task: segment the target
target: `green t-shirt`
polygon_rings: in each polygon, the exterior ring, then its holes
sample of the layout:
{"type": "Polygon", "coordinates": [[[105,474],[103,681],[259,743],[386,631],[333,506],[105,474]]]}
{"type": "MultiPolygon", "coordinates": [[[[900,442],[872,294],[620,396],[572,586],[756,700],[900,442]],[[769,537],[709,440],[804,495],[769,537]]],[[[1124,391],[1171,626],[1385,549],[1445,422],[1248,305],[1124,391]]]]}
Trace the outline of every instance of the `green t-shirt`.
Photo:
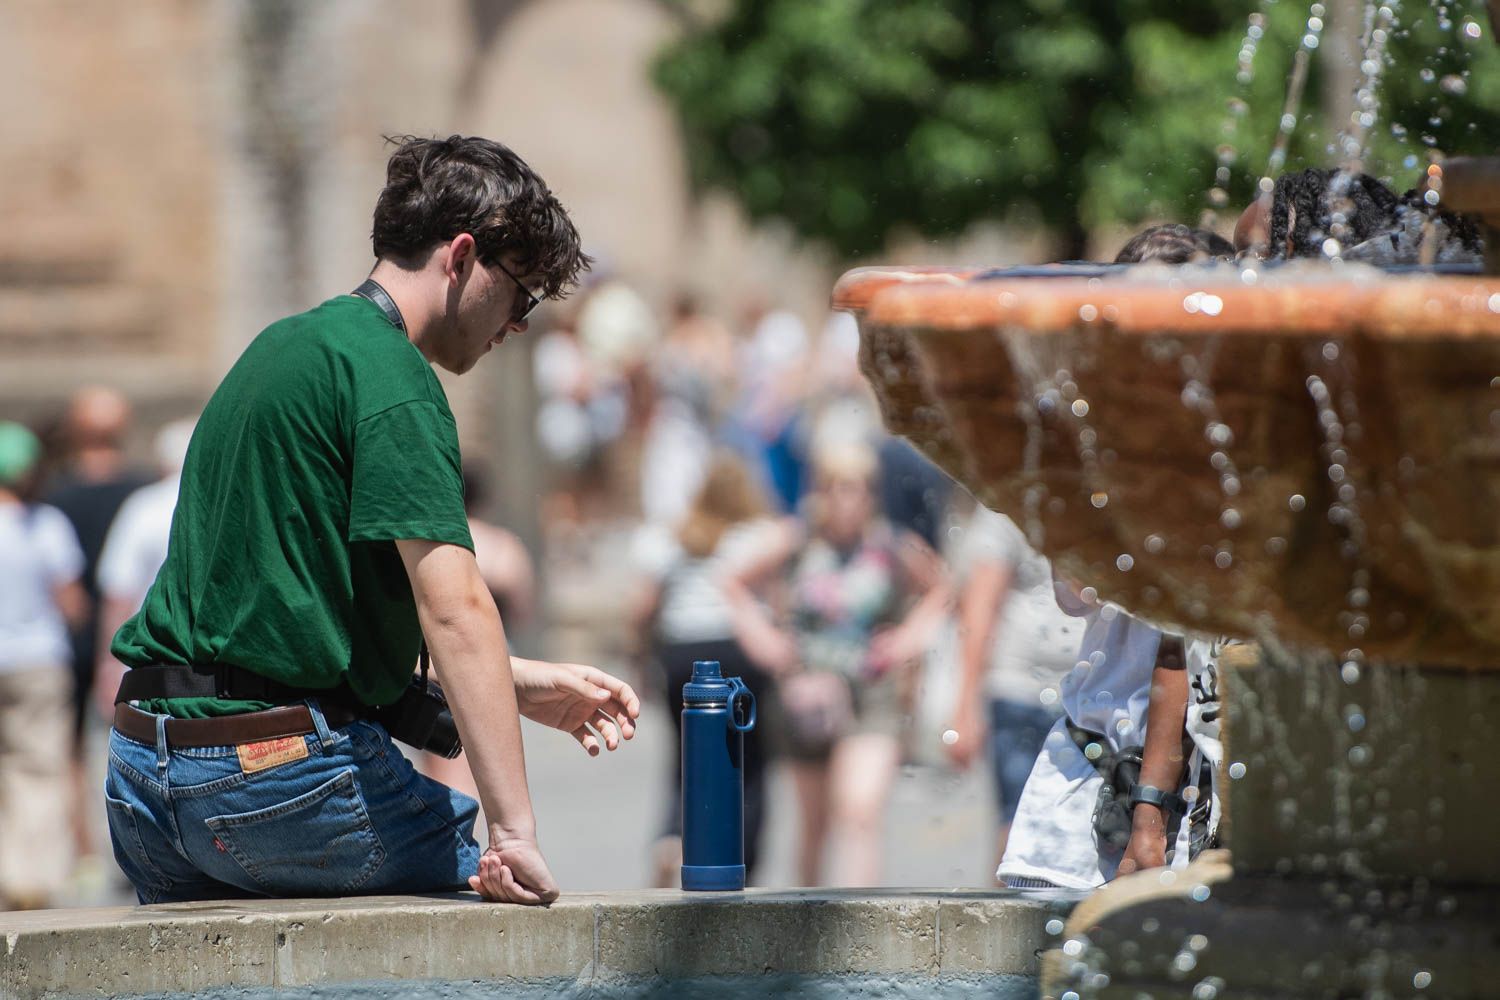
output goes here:
{"type": "MultiPolygon", "coordinates": [[[[346,295],[270,326],[253,341],[212,396],[199,420],[186,457],[166,559],[139,612],[116,633],[111,650],[125,665],[227,663],[300,688],[332,688],[345,680],[366,704],[389,704],[407,687],[422,639],[411,588],[393,540],[418,538],[473,548],[464,508],[456,425],[441,384],[420,352],[366,299],[346,295]]],[[[215,716],[267,707],[261,703],[179,698],[145,707],[179,717],[215,716]]]]}

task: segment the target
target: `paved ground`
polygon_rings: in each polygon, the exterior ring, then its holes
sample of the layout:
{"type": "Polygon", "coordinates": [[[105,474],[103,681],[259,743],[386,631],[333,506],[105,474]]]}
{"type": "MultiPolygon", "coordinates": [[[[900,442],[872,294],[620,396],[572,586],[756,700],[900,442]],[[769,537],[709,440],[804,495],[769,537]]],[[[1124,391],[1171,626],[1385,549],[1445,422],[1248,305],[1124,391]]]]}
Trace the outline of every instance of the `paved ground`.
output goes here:
{"type": "MultiPolygon", "coordinates": [[[[614,754],[591,760],[567,736],[528,725],[528,771],[544,849],[556,875],[565,887],[580,890],[632,888],[648,885],[650,848],[660,822],[667,785],[669,727],[658,704],[645,707],[639,737],[614,754]]],[[[979,772],[958,776],[927,768],[908,768],[898,779],[887,818],[886,861],[882,885],[894,887],[991,886],[993,809],[987,776],[979,772]]],[[[773,775],[762,885],[794,885],[796,802],[787,774],[773,775]]]]}

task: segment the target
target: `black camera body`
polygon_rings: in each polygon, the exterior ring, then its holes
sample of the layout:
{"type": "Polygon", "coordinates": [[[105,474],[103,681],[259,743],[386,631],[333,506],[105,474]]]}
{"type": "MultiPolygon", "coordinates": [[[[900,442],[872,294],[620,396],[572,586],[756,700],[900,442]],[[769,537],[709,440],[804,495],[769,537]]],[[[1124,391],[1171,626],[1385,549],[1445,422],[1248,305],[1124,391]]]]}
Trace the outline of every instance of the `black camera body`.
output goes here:
{"type": "Polygon", "coordinates": [[[456,758],[463,749],[457,726],[440,685],[423,677],[416,677],[394,704],[370,711],[370,717],[382,725],[393,738],[417,749],[431,752],[448,759],[456,758]]]}

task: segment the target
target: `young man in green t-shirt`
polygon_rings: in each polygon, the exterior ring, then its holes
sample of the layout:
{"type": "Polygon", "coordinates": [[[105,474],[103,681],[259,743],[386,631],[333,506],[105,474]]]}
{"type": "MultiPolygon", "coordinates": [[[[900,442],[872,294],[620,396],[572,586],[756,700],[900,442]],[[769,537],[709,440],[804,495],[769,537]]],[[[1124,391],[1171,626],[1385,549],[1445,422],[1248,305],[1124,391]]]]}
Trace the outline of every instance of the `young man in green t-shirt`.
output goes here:
{"type": "Polygon", "coordinates": [[[112,652],[129,667],[115,716],[105,796],[116,857],[144,903],[250,895],[331,895],[473,888],[487,899],[545,904],[559,893],[539,849],[526,779],[518,713],[572,733],[591,755],[632,736],[640,703],[628,685],[594,668],[510,658],[502,623],[476,566],[464,508],[455,422],[432,364],[461,375],[511,332],[522,332],[537,302],[566,295],[589,262],[567,213],[537,175],[508,148],[487,140],[454,136],[445,140],[407,138],[392,155],[374,217],[375,269],[360,289],[268,327],[253,341],[208,402],[189,447],[165,562],[139,613],[117,632],[112,652]],[[439,670],[488,821],[489,848],[482,853],[471,834],[478,803],[413,771],[371,710],[400,701],[425,650],[439,670]]]}

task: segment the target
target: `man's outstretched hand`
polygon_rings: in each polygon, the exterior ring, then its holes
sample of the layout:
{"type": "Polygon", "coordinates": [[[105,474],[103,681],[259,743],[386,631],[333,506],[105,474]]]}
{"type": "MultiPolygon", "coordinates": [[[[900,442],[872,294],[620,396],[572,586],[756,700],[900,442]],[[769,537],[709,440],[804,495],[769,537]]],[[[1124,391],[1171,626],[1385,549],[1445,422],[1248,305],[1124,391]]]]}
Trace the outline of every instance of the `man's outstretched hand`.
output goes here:
{"type": "Polygon", "coordinates": [[[493,843],[480,857],[478,873],[468,879],[470,887],[488,901],[516,903],[527,905],[547,905],[558,898],[559,890],[535,842],[515,840],[493,843]]]}
{"type": "Polygon", "coordinates": [[[593,667],[577,664],[563,664],[512,658],[512,670],[520,713],[530,720],[570,733],[592,757],[598,755],[602,747],[614,751],[620,742],[633,737],[640,708],[639,698],[626,682],[593,667]]]}

